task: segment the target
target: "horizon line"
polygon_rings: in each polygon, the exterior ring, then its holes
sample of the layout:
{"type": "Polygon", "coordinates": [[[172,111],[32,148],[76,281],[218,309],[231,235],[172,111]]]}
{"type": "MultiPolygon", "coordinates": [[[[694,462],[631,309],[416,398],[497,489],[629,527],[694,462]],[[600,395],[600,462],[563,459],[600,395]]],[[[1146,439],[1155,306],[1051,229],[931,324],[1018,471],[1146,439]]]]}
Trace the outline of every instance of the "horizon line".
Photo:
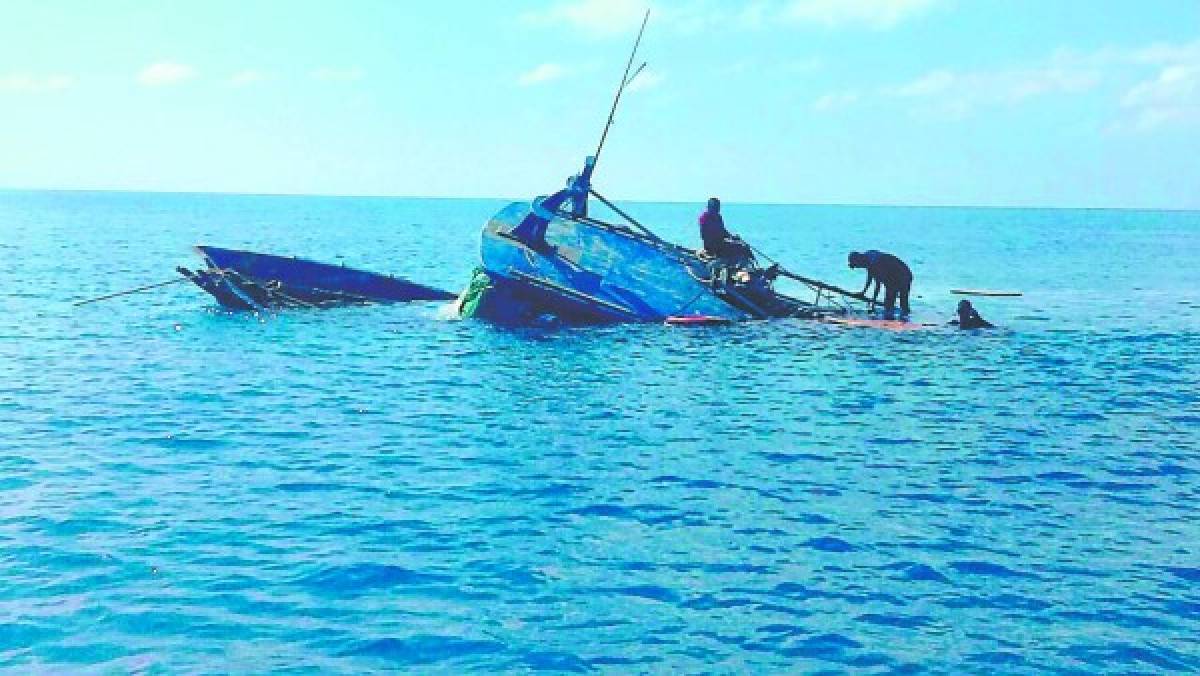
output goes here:
{"type": "MultiPolygon", "coordinates": [[[[347,199],[414,199],[437,200],[493,200],[528,201],[520,198],[500,196],[431,195],[273,192],[218,190],[185,190],[106,188],[36,188],[0,186],[0,193],[94,193],[172,195],[203,195],[241,197],[309,197],[347,199]]],[[[1200,212],[1200,207],[1110,206],[1074,206],[1027,204],[1021,205],[971,204],[912,204],[900,203],[808,202],[742,201],[723,198],[722,203],[726,205],[761,206],[844,207],[868,208],[1029,210],[1092,211],[1142,211],[1146,212],[1191,213],[1200,212]]],[[[707,198],[695,200],[675,200],[620,199],[615,201],[638,204],[703,204],[707,198]]]]}

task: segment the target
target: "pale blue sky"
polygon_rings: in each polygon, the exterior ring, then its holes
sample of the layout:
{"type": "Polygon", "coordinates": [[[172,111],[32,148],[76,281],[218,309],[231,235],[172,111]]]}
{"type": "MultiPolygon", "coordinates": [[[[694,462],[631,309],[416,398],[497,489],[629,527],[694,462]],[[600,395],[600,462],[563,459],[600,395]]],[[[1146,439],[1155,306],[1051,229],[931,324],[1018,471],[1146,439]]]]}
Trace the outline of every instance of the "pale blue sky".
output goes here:
{"type": "MultiPolygon", "coordinates": [[[[642,55],[651,65],[624,104],[596,177],[601,192],[618,199],[701,201],[711,193],[742,202],[1104,206],[1200,209],[1200,1],[1188,0],[656,0],[642,55]]],[[[594,147],[645,0],[402,1],[40,1],[4,0],[0,4],[0,187],[343,194],[525,197],[556,189],[594,147]]]]}

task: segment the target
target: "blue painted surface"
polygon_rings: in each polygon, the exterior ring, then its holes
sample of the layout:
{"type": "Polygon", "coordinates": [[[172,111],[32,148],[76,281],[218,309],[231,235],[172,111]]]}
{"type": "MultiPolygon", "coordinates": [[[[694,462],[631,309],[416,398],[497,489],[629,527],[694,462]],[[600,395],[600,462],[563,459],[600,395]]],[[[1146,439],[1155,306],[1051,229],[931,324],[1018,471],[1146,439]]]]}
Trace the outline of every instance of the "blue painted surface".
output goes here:
{"type": "Polygon", "coordinates": [[[277,285],[287,298],[310,304],[328,302],[331,297],[339,297],[358,302],[386,303],[453,299],[456,295],[393,276],[300,258],[230,249],[206,245],[195,247],[207,267],[222,271],[232,271],[236,276],[221,275],[217,278],[202,273],[197,280],[197,285],[212,294],[220,304],[233,309],[261,309],[265,303],[257,303],[246,295],[254,296],[254,291],[239,288],[239,281],[244,280],[260,289],[277,285]]]}
{"type": "Polygon", "coordinates": [[[660,321],[671,315],[697,313],[732,320],[748,318],[744,312],[717,297],[707,279],[713,274],[709,265],[699,259],[693,251],[641,235],[628,228],[616,229],[604,223],[585,220],[555,218],[545,222],[537,245],[531,246],[511,234],[536,217],[537,205],[515,201],[487,222],[481,235],[481,258],[485,269],[500,285],[498,297],[489,301],[488,316],[506,323],[520,324],[547,312],[570,320],[601,322],[660,321]]]}
{"type": "MultiPolygon", "coordinates": [[[[1190,213],[726,205],[729,227],[799,271],[852,286],[863,278],[845,269],[845,252],[877,247],[903,256],[915,270],[914,314],[919,321],[952,319],[956,287],[1019,288],[1026,296],[975,303],[999,331],[886,333],[785,320],[696,329],[643,324],[553,331],[505,330],[480,322],[438,320],[434,304],[378,306],[262,317],[218,313],[188,286],[72,310],[69,301],[170,277],[196,240],[335,261],[457,289],[478,259],[479,227],[506,202],[115,194],[0,193],[0,663],[12,671],[254,671],[303,666],[350,673],[395,668],[445,672],[548,669],[607,672],[890,670],[992,673],[1200,670],[1200,513],[1200,355],[1195,261],[1200,250],[1200,215],[1190,213]]],[[[636,210],[672,241],[694,242],[696,205],[639,205],[636,210]]]]}

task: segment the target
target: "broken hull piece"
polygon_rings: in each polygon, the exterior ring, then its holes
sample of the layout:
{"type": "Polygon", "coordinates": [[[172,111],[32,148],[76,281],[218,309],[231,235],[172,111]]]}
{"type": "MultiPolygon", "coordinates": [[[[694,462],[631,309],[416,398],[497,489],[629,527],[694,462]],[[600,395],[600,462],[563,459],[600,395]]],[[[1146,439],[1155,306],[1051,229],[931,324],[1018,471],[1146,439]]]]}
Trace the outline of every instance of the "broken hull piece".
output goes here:
{"type": "Polygon", "coordinates": [[[729,324],[731,320],[700,315],[689,315],[687,316],[671,316],[666,318],[665,323],[670,326],[693,326],[697,327],[721,325],[729,324]]]}
{"type": "Polygon", "coordinates": [[[901,332],[923,330],[939,327],[938,324],[914,322],[905,320],[852,317],[830,317],[822,320],[823,322],[840,326],[874,329],[895,332],[901,332]]]}
{"type": "Polygon", "coordinates": [[[453,300],[454,294],[396,277],[302,259],[208,246],[196,246],[195,250],[206,263],[206,267],[193,271],[182,267],[177,270],[228,309],[257,311],[288,308],[323,308],[353,305],[423,301],[453,300]]]}

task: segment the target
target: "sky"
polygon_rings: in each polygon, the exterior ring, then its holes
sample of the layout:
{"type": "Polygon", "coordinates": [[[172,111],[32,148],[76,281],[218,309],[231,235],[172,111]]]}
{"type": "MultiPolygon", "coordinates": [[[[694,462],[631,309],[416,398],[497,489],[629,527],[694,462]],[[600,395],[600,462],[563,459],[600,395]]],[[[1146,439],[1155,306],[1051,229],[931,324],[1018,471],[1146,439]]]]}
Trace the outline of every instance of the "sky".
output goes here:
{"type": "Polygon", "coordinates": [[[841,204],[1200,208],[1200,3],[1195,0],[444,0],[280,0],[0,0],[0,189],[87,189],[521,198],[554,191],[593,152],[644,9],[652,13],[639,58],[649,63],[625,97],[596,173],[597,189],[615,199],[700,202],[711,194],[733,202],[841,204]]]}

